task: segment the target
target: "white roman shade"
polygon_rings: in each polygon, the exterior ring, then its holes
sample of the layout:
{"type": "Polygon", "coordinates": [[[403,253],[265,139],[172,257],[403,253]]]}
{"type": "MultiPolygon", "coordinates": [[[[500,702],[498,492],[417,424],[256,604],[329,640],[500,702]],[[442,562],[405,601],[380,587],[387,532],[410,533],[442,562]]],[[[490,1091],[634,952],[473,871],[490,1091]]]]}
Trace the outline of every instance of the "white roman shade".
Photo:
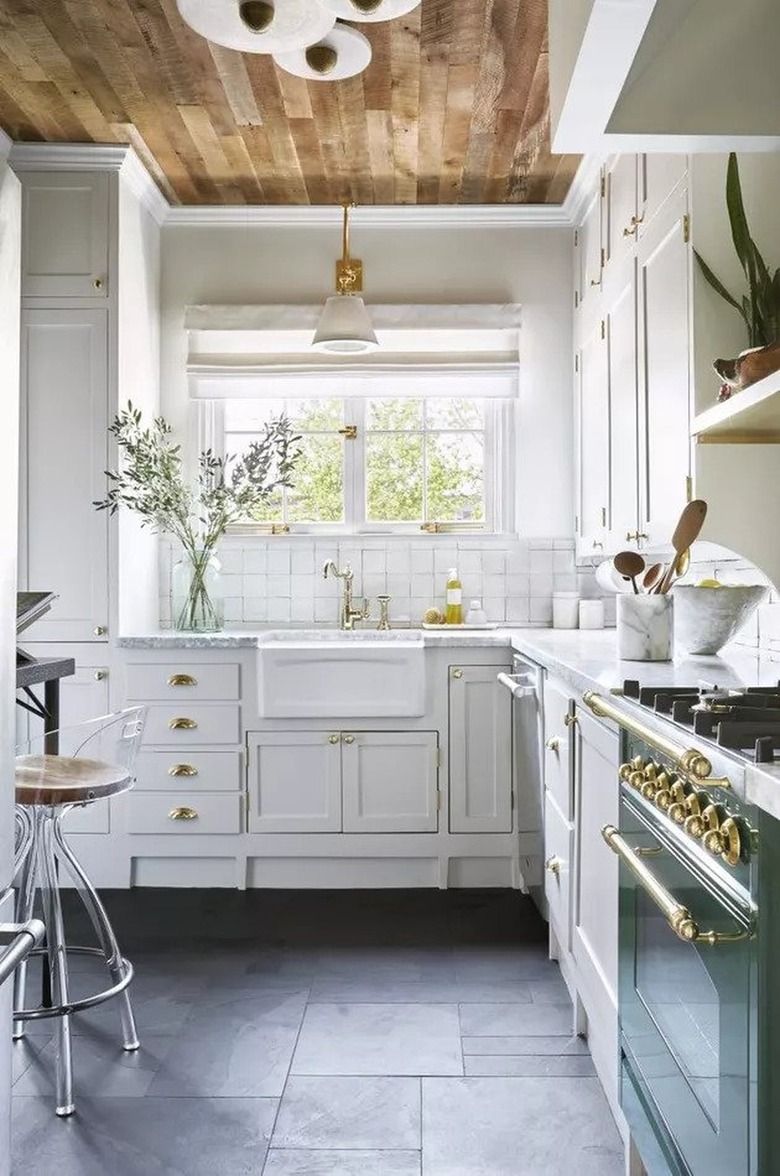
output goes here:
{"type": "Polygon", "coordinates": [[[188,338],[187,368],[190,397],[199,401],[241,398],[280,398],[398,396],[460,396],[509,399],[519,395],[519,352],[520,308],[515,305],[413,305],[371,305],[371,315],[380,344],[378,352],[353,358],[312,353],[310,345],[320,306],[188,307],[185,320],[188,338]]]}

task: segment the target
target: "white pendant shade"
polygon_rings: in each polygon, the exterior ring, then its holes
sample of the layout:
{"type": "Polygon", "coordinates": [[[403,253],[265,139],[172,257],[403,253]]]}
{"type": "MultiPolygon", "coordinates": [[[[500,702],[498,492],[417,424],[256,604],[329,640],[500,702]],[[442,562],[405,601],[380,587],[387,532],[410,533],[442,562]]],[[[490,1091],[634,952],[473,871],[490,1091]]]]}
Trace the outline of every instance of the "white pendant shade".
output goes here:
{"type": "Polygon", "coordinates": [[[315,0],[268,0],[272,11],[269,25],[260,31],[255,31],[242,19],[239,0],[176,0],[181,17],[198,33],[210,41],[243,52],[272,54],[305,48],[322,40],[334,28],[336,15],[315,0]]]}
{"type": "Polygon", "coordinates": [[[365,352],[376,350],[379,344],[373,329],[370,317],[361,297],[353,294],[337,294],[327,298],[311,347],[318,351],[344,354],[365,352]]]}
{"type": "Polygon", "coordinates": [[[373,0],[338,0],[320,0],[321,4],[338,18],[355,22],[375,22],[388,21],[408,13],[418,6],[421,0],[373,0]]]}
{"type": "Polygon", "coordinates": [[[309,80],[336,81],[355,76],[363,71],[370,63],[372,52],[369,40],[359,31],[337,22],[334,28],[315,44],[307,48],[274,54],[274,60],[278,66],[287,72],[309,80]]]}

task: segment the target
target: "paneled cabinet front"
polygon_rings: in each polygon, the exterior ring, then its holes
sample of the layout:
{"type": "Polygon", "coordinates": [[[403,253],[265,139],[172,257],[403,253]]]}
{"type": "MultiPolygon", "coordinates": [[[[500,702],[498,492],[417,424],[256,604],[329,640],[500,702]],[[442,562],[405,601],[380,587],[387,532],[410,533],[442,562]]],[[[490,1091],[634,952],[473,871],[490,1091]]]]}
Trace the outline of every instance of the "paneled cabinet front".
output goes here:
{"type": "Polygon", "coordinates": [[[22,294],[26,297],[51,298],[71,297],[105,299],[108,293],[108,258],[110,178],[108,173],[83,173],[22,172],[23,210],[22,294]]]}
{"type": "Polygon", "coordinates": [[[511,672],[511,667],[504,665],[489,666],[454,666],[449,669],[449,783],[450,829],[453,833],[496,833],[512,831],[512,719],[510,694],[497,681],[498,672],[511,672]]]}
{"type": "Polygon", "coordinates": [[[248,733],[249,793],[249,832],[340,832],[342,827],[341,782],[341,736],[339,732],[315,731],[252,733],[248,733]]]}

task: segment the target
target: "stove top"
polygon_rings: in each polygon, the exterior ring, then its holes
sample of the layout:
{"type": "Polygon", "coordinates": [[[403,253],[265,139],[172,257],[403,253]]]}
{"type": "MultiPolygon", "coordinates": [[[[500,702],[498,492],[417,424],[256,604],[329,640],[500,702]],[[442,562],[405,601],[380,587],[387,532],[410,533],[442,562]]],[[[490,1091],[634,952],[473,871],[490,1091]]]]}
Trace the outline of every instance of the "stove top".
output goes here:
{"type": "Polygon", "coordinates": [[[776,687],[748,687],[740,690],[720,689],[716,686],[698,687],[643,687],[638,680],[626,679],[623,686],[624,696],[683,727],[742,758],[761,764],[780,763],[780,681],[776,687]]]}

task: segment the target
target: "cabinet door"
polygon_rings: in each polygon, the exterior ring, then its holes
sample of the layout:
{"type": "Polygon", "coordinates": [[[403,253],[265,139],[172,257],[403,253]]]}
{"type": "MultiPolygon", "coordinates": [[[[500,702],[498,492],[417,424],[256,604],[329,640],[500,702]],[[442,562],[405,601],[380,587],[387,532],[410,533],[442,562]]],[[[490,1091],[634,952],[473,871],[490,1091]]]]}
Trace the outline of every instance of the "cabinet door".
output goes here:
{"type": "Polygon", "coordinates": [[[22,295],[38,297],[90,297],[105,300],[108,290],[109,177],[107,173],[72,173],[26,172],[22,174],[23,198],[22,295]]]}
{"type": "MultiPolygon", "coordinates": [[[[100,664],[98,659],[82,659],[77,653],[77,664],[75,674],[62,679],[60,685],[60,753],[67,755],[76,754],[82,738],[77,728],[81,724],[107,714],[110,710],[109,699],[109,673],[107,667],[100,664]]],[[[110,804],[104,800],[94,804],[71,810],[64,819],[63,827],[67,833],[108,833],[110,829],[110,804]]]]}
{"type": "Polygon", "coordinates": [[[579,277],[579,294],[580,302],[584,301],[600,284],[603,257],[601,228],[602,220],[602,197],[599,185],[586,211],[578,235],[579,277]]]}
{"type": "Polygon", "coordinates": [[[457,833],[484,832],[512,832],[512,732],[511,695],[497,681],[497,673],[510,671],[510,666],[454,667],[450,669],[449,696],[449,779],[450,831],[457,833]]]}
{"type": "Polygon", "coordinates": [[[635,242],[637,230],[637,156],[632,154],[622,154],[614,157],[606,167],[605,266],[614,267],[629,253],[635,242]]]}
{"type": "Polygon", "coordinates": [[[322,731],[299,731],[295,732],[253,732],[248,735],[249,789],[249,832],[339,832],[342,826],[341,805],[341,742],[339,733],[322,731]]]}
{"type": "Polygon", "coordinates": [[[107,456],[107,316],[104,310],[26,310],[22,319],[22,416],[21,573],[29,590],[50,590],[59,594],[49,614],[34,627],[35,640],[90,641],[105,637],[108,619],[108,514],[94,510],[93,501],[105,495],[107,456]]]}
{"type": "Polygon", "coordinates": [[[639,243],[639,308],[640,472],[640,528],[651,546],[668,543],[678,517],[686,501],[687,477],[690,472],[690,379],[689,281],[690,247],[687,241],[686,193],[667,202],[639,243]]]}
{"type": "Polygon", "coordinates": [[[438,827],[438,759],[437,736],[435,732],[361,732],[342,734],[343,827],[345,832],[435,832],[438,827]]]}
{"type": "Polygon", "coordinates": [[[618,766],[619,745],[618,736],[585,713],[579,710],[575,754],[576,869],[573,950],[576,960],[592,977],[596,975],[607,988],[611,999],[615,998],[617,979],[618,866],[616,857],[604,843],[601,833],[604,824],[618,824],[618,766]]]}
{"type": "Polygon", "coordinates": [[[544,786],[567,822],[571,820],[573,809],[573,750],[572,727],[566,722],[573,710],[573,702],[566,688],[549,681],[544,684],[544,786]]]}
{"type": "Polygon", "coordinates": [[[583,552],[591,554],[603,547],[607,518],[607,506],[609,498],[609,411],[608,354],[605,322],[601,320],[583,344],[578,357],[579,378],[577,390],[578,492],[578,539],[583,552]]]}
{"type": "Polygon", "coordinates": [[[544,888],[548,906],[548,914],[559,948],[567,955],[571,950],[571,905],[573,832],[571,824],[560,811],[549,791],[546,795],[544,832],[545,876],[544,888]]]}
{"type": "Polygon", "coordinates": [[[609,550],[618,550],[627,545],[628,535],[636,532],[639,514],[638,497],[637,374],[635,260],[630,258],[621,271],[622,281],[613,292],[606,314],[610,433],[609,438],[610,472],[608,523],[610,531],[609,550]]]}
{"type": "Polygon", "coordinates": [[[663,204],[686,175],[688,164],[688,158],[686,154],[656,153],[639,156],[639,176],[641,219],[639,230],[640,237],[649,230],[650,223],[663,204]]]}

